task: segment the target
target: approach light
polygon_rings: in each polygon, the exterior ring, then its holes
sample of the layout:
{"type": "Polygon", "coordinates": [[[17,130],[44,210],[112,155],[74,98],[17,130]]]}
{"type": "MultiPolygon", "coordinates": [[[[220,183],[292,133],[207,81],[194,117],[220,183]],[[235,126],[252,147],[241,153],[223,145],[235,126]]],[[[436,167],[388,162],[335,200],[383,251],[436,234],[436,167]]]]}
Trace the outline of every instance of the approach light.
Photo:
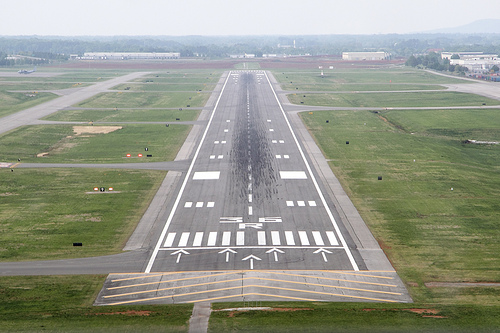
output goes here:
{"type": "Polygon", "coordinates": [[[131,154],[126,154],[126,157],[131,157],[131,154]]]}

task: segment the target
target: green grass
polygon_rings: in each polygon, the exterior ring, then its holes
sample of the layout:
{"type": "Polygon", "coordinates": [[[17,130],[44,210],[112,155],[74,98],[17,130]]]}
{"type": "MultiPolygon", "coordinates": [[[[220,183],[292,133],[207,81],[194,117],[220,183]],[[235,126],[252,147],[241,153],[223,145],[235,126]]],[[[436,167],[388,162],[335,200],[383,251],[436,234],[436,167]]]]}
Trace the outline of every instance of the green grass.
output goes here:
{"type": "Polygon", "coordinates": [[[394,93],[389,92],[385,93],[351,93],[347,94],[343,93],[333,94],[322,93],[306,94],[305,98],[303,94],[295,94],[287,95],[291,103],[319,106],[342,107],[390,107],[394,108],[401,107],[433,107],[456,106],[479,106],[484,104],[489,105],[499,105],[500,101],[495,100],[473,94],[453,92],[406,92],[394,93]]]}
{"type": "Polygon", "coordinates": [[[214,89],[215,84],[199,83],[137,83],[129,83],[123,84],[113,87],[114,90],[124,90],[145,92],[158,91],[190,91],[188,92],[196,91],[194,92],[203,91],[209,91],[214,89]]]}
{"type": "MultiPolygon", "coordinates": [[[[7,162],[16,162],[19,158],[23,162],[30,163],[113,163],[138,162],[172,161],[177,153],[188,134],[190,126],[173,124],[168,127],[162,124],[150,125],[128,124],[113,132],[105,134],[87,134],[75,135],[72,125],[44,125],[20,127],[0,137],[0,161],[7,162]],[[140,153],[144,154],[146,146],[151,157],[137,158],[132,159],[124,157],[128,154],[135,156],[140,153]],[[43,153],[47,154],[43,157],[36,156],[43,153]]],[[[90,128],[97,128],[97,124],[90,128]]]]}
{"type": "Polygon", "coordinates": [[[192,305],[125,306],[101,307],[93,307],[92,303],[105,280],[105,276],[90,275],[88,276],[56,276],[0,277],[0,332],[38,332],[42,331],[59,332],[136,332],[140,331],[157,332],[188,332],[188,322],[192,312],[192,305]]]}
{"type": "Polygon", "coordinates": [[[107,109],[103,110],[95,109],[86,109],[62,110],[44,118],[46,120],[59,121],[110,122],[175,122],[178,117],[182,121],[192,121],[196,120],[200,112],[198,109],[182,108],[182,110],[176,109],[125,109],[111,110],[107,109]]]}
{"type": "Polygon", "coordinates": [[[44,92],[32,93],[10,92],[6,90],[14,90],[10,88],[6,88],[6,86],[0,86],[0,118],[13,113],[26,109],[51,100],[57,98],[57,95],[50,93],[44,92]]]}
{"type": "Polygon", "coordinates": [[[0,169],[0,261],[42,260],[85,257],[120,253],[165,176],[165,172],[140,170],[82,169],[13,169],[0,169]],[[113,193],[104,193],[92,191],[94,187],[114,188],[113,193]],[[72,242],[83,242],[83,247],[73,247],[72,242]]]}
{"type": "Polygon", "coordinates": [[[324,76],[320,77],[321,70],[313,71],[280,71],[276,70],[272,73],[281,85],[292,83],[297,85],[308,84],[329,84],[333,85],[338,84],[352,83],[359,84],[387,84],[391,83],[398,84],[402,83],[423,84],[435,84],[464,83],[468,81],[436,75],[428,72],[403,67],[391,69],[384,68],[372,69],[348,69],[344,70],[338,69],[323,69],[324,76]]]}
{"type": "MultiPolygon", "coordinates": [[[[500,328],[499,306],[482,306],[478,307],[458,306],[436,306],[432,304],[430,308],[423,305],[397,305],[389,307],[385,305],[369,303],[299,303],[295,302],[279,303],[262,302],[262,306],[290,309],[283,311],[212,312],[209,324],[209,332],[374,332],[497,332],[500,328]],[[410,309],[416,308],[425,312],[420,314],[410,309]]],[[[241,303],[213,304],[213,308],[230,308],[241,307],[241,303]]]]}
{"type": "Polygon", "coordinates": [[[282,82],[281,87],[286,90],[293,91],[316,91],[314,92],[323,91],[394,91],[424,90],[442,90],[446,89],[445,87],[440,85],[420,84],[396,83],[370,84],[340,83],[321,83],[309,84],[283,83],[282,82]]]}
{"type": "Polygon", "coordinates": [[[189,92],[150,92],[146,93],[132,92],[112,92],[108,93],[101,93],[83,102],[75,105],[79,107],[96,108],[181,108],[185,108],[188,104],[191,107],[201,107],[205,105],[210,95],[209,93],[189,92]]]}
{"type": "Polygon", "coordinates": [[[462,132],[466,132],[487,133],[477,139],[500,137],[500,128],[498,121],[491,118],[493,110],[462,110],[456,114],[462,125],[451,130],[452,125],[443,120],[453,116],[452,111],[394,111],[378,114],[367,111],[351,111],[317,112],[301,115],[323,151],[337,177],[375,236],[380,241],[393,264],[404,281],[416,283],[419,287],[409,287],[413,297],[417,302],[424,301],[444,302],[490,304],[497,302],[493,295],[463,295],[455,299],[450,295],[445,295],[425,287],[425,282],[440,281],[444,282],[483,281],[500,282],[498,249],[500,208],[498,201],[500,194],[500,145],[462,145],[462,132]],[[382,181],[377,180],[377,176],[384,176],[382,181]]]}

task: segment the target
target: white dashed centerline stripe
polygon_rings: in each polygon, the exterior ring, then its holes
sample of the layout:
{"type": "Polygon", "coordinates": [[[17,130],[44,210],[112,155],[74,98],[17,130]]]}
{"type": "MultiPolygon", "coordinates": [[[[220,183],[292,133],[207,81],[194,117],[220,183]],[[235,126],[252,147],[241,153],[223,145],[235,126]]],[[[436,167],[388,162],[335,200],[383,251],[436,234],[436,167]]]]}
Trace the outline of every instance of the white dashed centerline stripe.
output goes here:
{"type": "Polygon", "coordinates": [[[187,172],[178,194],[168,218],[163,229],[161,233],[158,241],[149,260],[148,264],[145,270],[145,273],[150,273],[153,265],[155,261],[164,238],[170,225],[179,203],[187,183],[190,178],[193,169],[202,146],[204,142],[217,109],[225,89],[231,75],[227,75],[226,79],[219,95],[216,102],[205,130],[202,136],[199,144],[196,150],[189,168],[187,172]]]}

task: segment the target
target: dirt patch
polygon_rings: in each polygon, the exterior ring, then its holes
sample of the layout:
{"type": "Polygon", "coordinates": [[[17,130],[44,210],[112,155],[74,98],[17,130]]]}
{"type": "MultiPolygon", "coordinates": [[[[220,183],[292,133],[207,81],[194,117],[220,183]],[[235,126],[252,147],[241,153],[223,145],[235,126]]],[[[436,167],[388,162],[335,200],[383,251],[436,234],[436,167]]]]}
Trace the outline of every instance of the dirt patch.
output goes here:
{"type": "Polygon", "coordinates": [[[87,134],[105,134],[109,133],[122,129],[122,126],[75,126],[74,125],[73,130],[78,137],[78,135],[87,134]]]}
{"type": "Polygon", "coordinates": [[[4,197],[9,196],[16,195],[18,194],[10,192],[6,192],[4,193],[0,193],[0,197],[4,197]]]}
{"type": "Polygon", "coordinates": [[[408,309],[401,309],[404,311],[408,311],[419,314],[434,314],[434,315],[439,313],[441,311],[434,309],[423,309],[415,308],[412,308],[408,309]]]}

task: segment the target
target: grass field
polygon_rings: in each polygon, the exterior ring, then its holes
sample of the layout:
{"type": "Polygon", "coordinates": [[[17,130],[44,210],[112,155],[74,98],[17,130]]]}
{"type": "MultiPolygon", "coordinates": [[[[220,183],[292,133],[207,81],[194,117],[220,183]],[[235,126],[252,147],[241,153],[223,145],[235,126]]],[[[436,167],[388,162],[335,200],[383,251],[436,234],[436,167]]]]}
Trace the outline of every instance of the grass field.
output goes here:
{"type": "Polygon", "coordinates": [[[196,120],[200,112],[199,109],[180,108],[178,109],[123,109],[117,110],[111,109],[106,109],[102,110],[98,109],[83,109],[65,110],[57,112],[43,119],[47,120],[59,121],[96,122],[175,122],[177,118],[182,121],[192,121],[196,120]]]}
{"type": "Polygon", "coordinates": [[[105,280],[105,276],[60,276],[44,277],[40,276],[24,277],[0,277],[0,332],[39,332],[43,331],[54,332],[138,332],[142,331],[153,332],[187,332],[189,318],[192,312],[192,305],[185,305],[105,307],[93,307],[92,303],[105,280]]]}
{"type": "MultiPolygon", "coordinates": [[[[106,134],[95,134],[89,133],[75,134],[73,125],[45,125],[21,127],[1,136],[0,137],[0,160],[6,162],[14,162],[20,159],[24,163],[111,163],[140,162],[171,161],[173,160],[189,132],[190,126],[173,124],[168,127],[162,124],[143,125],[137,124],[121,124],[122,128],[106,134]],[[128,153],[135,157],[140,153],[145,154],[146,146],[151,157],[137,158],[125,158],[128,153]]],[[[97,129],[99,125],[88,126],[88,131],[97,129]]]]}
{"type": "Polygon", "coordinates": [[[37,105],[51,100],[58,97],[57,95],[50,93],[44,92],[30,93],[14,92],[10,92],[11,88],[7,88],[3,84],[0,87],[0,99],[3,103],[0,103],[0,118],[18,111],[20,111],[37,105]]]}
{"type": "Polygon", "coordinates": [[[320,76],[321,70],[313,71],[273,71],[273,75],[282,85],[293,84],[301,85],[316,84],[331,84],[331,85],[351,83],[358,84],[387,84],[391,83],[398,84],[421,84],[425,85],[432,84],[454,84],[467,82],[462,80],[453,78],[435,75],[429,72],[412,69],[404,67],[398,68],[358,69],[347,69],[343,70],[339,69],[323,69],[323,77],[320,76]]]}
{"type": "Polygon", "coordinates": [[[205,105],[210,95],[209,93],[191,92],[150,92],[146,93],[134,92],[111,92],[107,93],[102,93],[76,105],[77,107],[96,108],[107,108],[111,107],[118,108],[176,108],[197,107],[201,107],[205,105]]]}
{"type": "Polygon", "coordinates": [[[142,92],[161,91],[166,91],[170,92],[175,91],[180,91],[189,92],[196,91],[194,92],[203,91],[208,91],[212,90],[215,86],[215,84],[197,83],[134,83],[129,83],[123,84],[113,87],[114,90],[127,90],[136,92],[138,91],[142,92]]]}
{"type": "Polygon", "coordinates": [[[383,93],[340,93],[330,94],[326,93],[300,94],[291,94],[287,96],[291,103],[318,106],[343,107],[420,107],[466,106],[495,105],[499,105],[500,101],[491,99],[473,94],[453,92],[401,92],[397,93],[389,92],[383,93]]]}
{"type": "MultiPolygon", "coordinates": [[[[452,307],[431,305],[430,307],[403,304],[391,306],[377,304],[351,303],[283,302],[279,303],[263,302],[261,306],[274,308],[270,311],[216,311],[211,314],[208,332],[346,332],[497,332],[500,325],[500,319],[497,315],[500,306],[484,306],[472,308],[465,306],[452,307]]],[[[212,305],[213,309],[235,308],[241,307],[241,303],[219,303],[212,305]]]]}
{"type": "Polygon", "coordinates": [[[86,257],[120,252],[146,209],[164,177],[166,173],[162,171],[94,169],[17,169],[13,172],[8,169],[0,169],[0,261],[18,261],[86,257]],[[104,193],[92,191],[94,187],[114,188],[113,193],[104,193]],[[72,247],[73,242],[83,242],[83,247],[72,247]]]}
{"type": "Polygon", "coordinates": [[[326,83],[304,84],[300,84],[300,87],[292,83],[286,83],[281,85],[282,88],[291,91],[312,91],[316,92],[321,91],[356,92],[371,91],[403,91],[426,90],[442,90],[446,89],[444,86],[436,84],[435,85],[425,84],[395,83],[371,84],[341,83],[326,83]]]}

